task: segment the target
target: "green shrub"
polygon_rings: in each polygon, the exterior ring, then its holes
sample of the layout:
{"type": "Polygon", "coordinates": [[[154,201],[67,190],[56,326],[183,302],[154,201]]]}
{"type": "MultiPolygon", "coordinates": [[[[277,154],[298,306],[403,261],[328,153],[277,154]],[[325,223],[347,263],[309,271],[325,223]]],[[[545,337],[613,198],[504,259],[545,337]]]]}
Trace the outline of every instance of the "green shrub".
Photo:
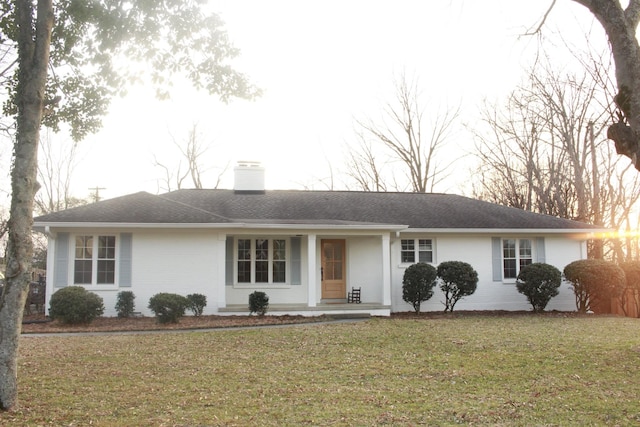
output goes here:
{"type": "Polygon", "coordinates": [[[186,297],[189,302],[188,308],[192,311],[195,316],[202,316],[203,311],[207,304],[207,299],[205,295],[199,294],[190,294],[186,297]]]}
{"type": "Polygon", "coordinates": [[[420,312],[421,303],[430,299],[433,295],[433,289],[436,283],[437,276],[437,272],[436,268],[429,264],[423,263],[418,263],[410,266],[405,270],[403,277],[403,300],[411,304],[417,314],[420,312]]]}
{"type": "Polygon", "coordinates": [[[158,293],[150,298],[148,307],[155,315],[158,319],[159,323],[178,323],[180,318],[185,315],[185,311],[189,304],[189,302],[186,297],[177,294],[169,293],[158,293]]]}
{"type": "Polygon", "coordinates": [[[477,288],[478,278],[478,274],[470,264],[459,261],[446,261],[437,266],[437,273],[440,283],[440,289],[445,293],[445,312],[452,312],[456,303],[462,298],[473,294],[477,288]]]}
{"type": "Polygon", "coordinates": [[[49,314],[51,318],[67,324],[76,324],[89,323],[97,317],[101,316],[104,311],[103,299],[95,293],[87,291],[84,287],[76,286],[68,286],[57,291],[51,296],[49,314]]]}
{"type": "Polygon", "coordinates": [[[120,291],[117,296],[117,301],[115,307],[118,317],[123,318],[127,318],[132,316],[134,312],[135,306],[135,294],[131,291],[120,291]]]}
{"type": "Polygon", "coordinates": [[[533,263],[522,268],[519,273],[516,282],[516,288],[521,294],[525,295],[532,306],[534,312],[543,312],[550,299],[558,295],[562,279],[561,272],[554,266],[544,263],[533,263]]]}
{"type": "Polygon", "coordinates": [[[624,271],[618,266],[612,262],[596,259],[573,261],[564,268],[564,276],[566,280],[572,284],[572,288],[576,299],[576,307],[578,312],[583,313],[593,309],[597,304],[607,304],[614,297],[620,296],[626,285],[626,280],[624,271]]]}
{"type": "Polygon", "coordinates": [[[249,304],[250,314],[256,313],[261,316],[265,315],[268,309],[269,303],[269,298],[265,292],[255,291],[249,295],[249,304]]]}

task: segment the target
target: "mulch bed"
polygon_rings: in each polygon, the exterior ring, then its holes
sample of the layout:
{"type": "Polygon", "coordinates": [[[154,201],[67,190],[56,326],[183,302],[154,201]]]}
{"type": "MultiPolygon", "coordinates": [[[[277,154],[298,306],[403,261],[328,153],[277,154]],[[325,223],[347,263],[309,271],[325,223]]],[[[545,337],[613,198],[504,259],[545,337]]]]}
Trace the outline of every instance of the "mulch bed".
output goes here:
{"type": "MultiPolygon", "coordinates": [[[[172,330],[195,329],[226,328],[254,326],[295,324],[321,322],[333,319],[329,316],[317,316],[313,317],[295,316],[222,316],[214,315],[197,317],[193,316],[185,316],[176,324],[159,324],[155,317],[135,317],[131,318],[101,317],[96,319],[88,325],[67,325],[47,318],[44,314],[30,315],[25,314],[22,329],[23,334],[84,332],[139,331],[146,330],[172,330]]],[[[405,319],[452,319],[475,316],[504,317],[527,316],[574,317],[595,316],[591,314],[580,314],[576,312],[551,311],[535,314],[530,311],[507,311],[496,310],[492,311],[456,311],[452,313],[434,312],[425,312],[419,313],[409,312],[393,313],[390,318],[405,319]]]]}
{"type": "Polygon", "coordinates": [[[185,316],[177,324],[160,324],[155,317],[135,317],[131,318],[103,317],[98,318],[89,324],[75,325],[67,325],[50,319],[43,315],[25,315],[22,326],[22,334],[29,334],[83,332],[137,331],[148,330],[171,330],[194,329],[224,328],[269,325],[277,325],[307,323],[325,321],[330,319],[324,316],[314,317],[290,316],[185,316]]]}

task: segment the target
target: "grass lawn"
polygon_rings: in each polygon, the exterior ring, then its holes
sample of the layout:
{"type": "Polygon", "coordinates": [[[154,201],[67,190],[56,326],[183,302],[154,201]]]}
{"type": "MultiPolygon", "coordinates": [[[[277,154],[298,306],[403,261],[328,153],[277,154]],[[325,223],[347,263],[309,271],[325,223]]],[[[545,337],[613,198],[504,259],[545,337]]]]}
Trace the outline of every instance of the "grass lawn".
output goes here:
{"type": "Polygon", "coordinates": [[[21,342],[20,373],[20,407],[16,412],[0,414],[0,425],[71,425],[75,426],[190,425],[458,425],[640,425],[640,320],[611,317],[513,316],[469,316],[433,319],[373,319],[367,322],[324,325],[299,325],[286,328],[136,335],[23,337],[21,342]]]}

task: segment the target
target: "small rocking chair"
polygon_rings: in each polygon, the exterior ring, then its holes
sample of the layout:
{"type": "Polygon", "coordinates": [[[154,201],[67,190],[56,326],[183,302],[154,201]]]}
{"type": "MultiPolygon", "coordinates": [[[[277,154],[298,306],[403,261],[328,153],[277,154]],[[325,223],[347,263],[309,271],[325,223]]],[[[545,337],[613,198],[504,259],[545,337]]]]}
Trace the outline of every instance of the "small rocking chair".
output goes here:
{"type": "Polygon", "coordinates": [[[355,288],[353,286],[351,292],[348,292],[348,296],[347,301],[349,303],[361,303],[361,287],[355,288]]]}

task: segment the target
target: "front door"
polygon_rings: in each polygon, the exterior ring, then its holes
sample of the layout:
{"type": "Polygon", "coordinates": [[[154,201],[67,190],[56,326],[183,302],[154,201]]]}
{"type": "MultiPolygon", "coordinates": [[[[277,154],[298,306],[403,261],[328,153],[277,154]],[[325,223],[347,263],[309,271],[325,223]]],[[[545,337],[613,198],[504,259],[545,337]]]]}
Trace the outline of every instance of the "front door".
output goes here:
{"type": "Polygon", "coordinates": [[[345,259],[345,240],[341,239],[321,239],[321,267],[322,299],[342,299],[346,298],[346,287],[345,268],[346,264],[345,259]]]}

